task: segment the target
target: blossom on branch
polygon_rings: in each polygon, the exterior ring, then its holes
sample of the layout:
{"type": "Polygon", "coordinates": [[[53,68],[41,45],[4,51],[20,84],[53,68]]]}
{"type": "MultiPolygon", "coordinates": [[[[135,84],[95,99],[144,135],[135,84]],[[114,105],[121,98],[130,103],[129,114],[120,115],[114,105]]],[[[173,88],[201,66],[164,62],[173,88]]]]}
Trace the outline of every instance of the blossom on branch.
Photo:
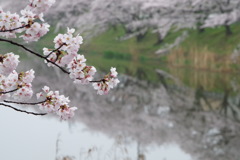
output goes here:
{"type": "Polygon", "coordinates": [[[32,69],[26,72],[22,72],[18,74],[15,70],[19,62],[18,57],[19,59],[19,56],[14,54],[15,53],[6,53],[8,54],[0,55],[0,95],[2,100],[4,100],[12,96],[9,93],[14,92],[13,96],[12,94],[13,99],[23,100],[27,100],[31,98],[33,93],[32,88],[31,82],[32,82],[35,76],[34,77],[34,72],[32,69]]]}
{"type": "Polygon", "coordinates": [[[1,93],[1,92],[5,92],[6,90],[7,89],[8,89],[7,85],[8,86],[6,79],[6,77],[4,75],[0,74],[0,100],[2,100],[6,99],[10,97],[10,93],[6,93],[6,94],[1,93]]]}
{"type": "Polygon", "coordinates": [[[0,36],[2,36],[8,38],[17,38],[16,33],[24,33],[18,37],[25,39],[26,42],[37,41],[49,31],[49,27],[51,27],[46,23],[39,23],[35,21],[38,20],[38,19],[43,22],[44,22],[43,16],[43,12],[47,10],[50,6],[51,7],[55,0],[44,0],[38,1],[40,0],[30,0],[30,4],[24,9],[20,11],[21,15],[21,16],[15,13],[13,14],[9,12],[4,12],[1,8],[0,11],[0,36]]]}
{"type": "Polygon", "coordinates": [[[49,31],[49,29],[50,25],[46,23],[41,24],[37,22],[34,22],[34,24],[32,24],[30,28],[26,29],[26,30],[25,34],[20,36],[21,37],[26,41],[29,42],[33,41],[37,41],[49,31]]]}
{"type": "Polygon", "coordinates": [[[26,85],[22,87],[22,86],[14,93],[12,97],[17,100],[27,101],[28,100],[32,97],[33,93],[32,86],[29,82],[29,84],[24,84],[26,85]]]}
{"type": "Polygon", "coordinates": [[[112,67],[111,66],[110,72],[106,75],[103,77],[105,78],[100,81],[101,82],[93,83],[93,85],[94,89],[98,91],[97,92],[99,95],[103,95],[108,93],[110,89],[111,89],[117,86],[117,85],[120,81],[117,78],[118,72],[117,74],[116,68],[112,67]]]}
{"type": "Polygon", "coordinates": [[[0,74],[7,75],[8,75],[14,70],[15,70],[19,62],[19,57],[18,55],[14,55],[11,51],[11,53],[3,54],[5,55],[0,55],[0,74]]]}
{"type": "Polygon", "coordinates": [[[70,73],[70,78],[73,79],[74,79],[74,83],[83,84],[87,84],[94,79],[93,78],[93,77],[96,72],[96,68],[92,66],[86,66],[85,62],[86,62],[84,55],[77,55],[77,57],[72,60],[69,64],[68,66],[70,73]]]}
{"type": "Polygon", "coordinates": [[[5,77],[7,83],[6,85],[6,89],[4,90],[12,90],[16,89],[16,90],[12,96],[14,99],[21,100],[25,101],[30,99],[32,97],[33,93],[32,89],[32,85],[31,83],[35,77],[34,74],[35,73],[31,68],[31,70],[26,72],[22,72],[18,74],[15,70],[7,77],[5,77]]]}
{"type": "MultiPolygon", "coordinates": [[[[32,102],[26,101],[31,98],[34,93],[32,89],[32,84],[31,84],[35,77],[34,75],[35,71],[31,70],[19,73],[15,70],[19,62],[19,56],[12,53],[8,53],[0,56],[0,98],[1,102],[0,105],[11,108],[17,111],[35,115],[44,115],[48,113],[38,113],[30,112],[16,108],[8,104],[29,105],[38,105],[40,109],[50,113],[56,113],[61,119],[66,120],[73,117],[77,107],[69,107],[69,98],[59,94],[59,91],[50,91],[49,87],[46,86],[42,88],[43,92],[37,93],[37,99],[44,98],[43,100],[36,102],[32,102]],[[18,101],[10,100],[14,99],[18,101]]],[[[74,36],[75,29],[71,29],[67,28],[67,33],[63,34],[58,34],[54,39],[54,49],[43,48],[43,52],[44,56],[28,48],[22,44],[6,39],[0,38],[0,42],[5,42],[19,47],[32,54],[40,58],[44,59],[48,66],[56,66],[64,73],[69,75],[72,80],[76,83],[84,84],[93,83],[94,88],[98,90],[98,94],[107,94],[110,89],[117,86],[118,82],[116,68],[111,68],[110,73],[105,76],[103,80],[94,81],[93,78],[96,72],[96,68],[93,66],[87,66],[85,57],[77,53],[84,39],[78,34],[74,36]]],[[[43,13],[51,7],[55,0],[29,0],[30,4],[24,9],[20,11],[21,15],[15,13],[5,12],[0,8],[0,36],[8,38],[18,38],[23,38],[26,42],[37,41],[48,32],[50,27],[46,22],[44,24],[43,13]]]]}
{"type": "Polygon", "coordinates": [[[59,91],[50,91],[49,87],[45,86],[46,87],[42,88],[43,92],[37,93],[36,95],[38,99],[42,97],[43,97],[47,100],[46,101],[40,104],[38,104],[41,110],[45,111],[49,113],[55,113],[60,116],[60,118],[65,120],[70,118],[74,116],[74,111],[78,108],[74,107],[69,107],[68,104],[70,102],[69,98],[64,96],[65,95],[59,95],[59,91]]]}
{"type": "MultiPolygon", "coordinates": [[[[55,50],[51,50],[47,48],[43,48],[43,54],[47,56],[47,59],[59,65],[64,67],[64,66],[69,64],[73,59],[73,58],[77,56],[77,53],[80,47],[80,44],[82,44],[83,40],[82,36],[78,35],[74,37],[73,34],[75,31],[75,29],[71,29],[67,28],[67,34],[59,34],[55,37],[53,42],[55,43],[55,50]]],[[[49,63],[45,60],[46,64],[47,62],[49,67],[54,65],[49,63]]]]}

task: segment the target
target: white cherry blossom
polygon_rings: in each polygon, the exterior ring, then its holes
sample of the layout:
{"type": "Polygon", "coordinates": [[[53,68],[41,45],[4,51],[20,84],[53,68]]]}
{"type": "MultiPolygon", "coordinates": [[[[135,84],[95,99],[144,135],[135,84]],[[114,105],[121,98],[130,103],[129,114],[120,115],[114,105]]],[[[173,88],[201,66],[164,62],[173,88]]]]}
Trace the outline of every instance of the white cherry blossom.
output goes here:
{"type": "Polygon", "coordinates": [[[45,86],[45,87],[41,89],[44,91],[36,94],[37,98],[40,99],[45,98],[46,100],[46,101],[40,104],[38,104],[40,109],[49,113],[54,113],[58,115],[61,119],[65,120],[70,118],[74,116],[74,111],[78,108],[74,107],[69,107],[68,103],[70,102],[69,98],[64,96],[65,95],[60,95],[58,91],[50,91],[49,87],[47,86],[45,86]]]}
{"type": "Polygon", "coordinates": [[[32,86],[31,84],[29,84],[25,85],[24,87],[22,87],[15,92],[14,93],[12,97],[17,100],[21,100],[24,101],[28,100],[32,97],[33,93],[32,86]]]}
{"type": "Polygon", "coordinates": [[[120,82],[116,77],[118,73],[117,74],[116,68],[111,67],[110,71],[111,72],[104,76],[104,80],[103,78],[100,82],[93,83],[93,87],[96,91],[97,89],[97,94],[101,95],[108,94],[109,90],[117,86],[118,83],[120,82]]]}
{"type": "Polygon", "coordinates": [[[14,70],[15,70],[19,62],[19,57],[18,55],[14,55],[11,51],[11,53],[3,54],[5,55],[0,55],[0,74],[8,75],[14,70]]]}

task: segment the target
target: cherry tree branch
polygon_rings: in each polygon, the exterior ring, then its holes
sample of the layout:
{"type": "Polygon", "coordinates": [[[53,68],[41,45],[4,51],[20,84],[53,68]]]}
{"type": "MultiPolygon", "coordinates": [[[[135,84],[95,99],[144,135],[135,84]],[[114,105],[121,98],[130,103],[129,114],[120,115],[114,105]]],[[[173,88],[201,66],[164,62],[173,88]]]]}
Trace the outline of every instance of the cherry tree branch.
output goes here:
{"type": "Polygon", "coordinates": [[[5,103],[0,103],[0,105],[13,109],[16,111],[25,113],[34,115],[38,115],[42,116],[48,114],[46,113],[40,113],[30,112],[16,108],[10,105],[4,104],[5,103]]]}
{"type": "Polygon", "coordinates": [[[46,56],[44,57],[47,58],[53,53],[59,50],[62,46],[66,45],[66,43],[64,43],[57,48],[58,49],[53,50],[46,56]]]}
{"type": "Polygon", "coordinates": [[[47,100],[42,101],[38,102],[26,103],[28,102],[18,102],[6,100],[4,100],[4,102],[9,103],[19,104],[24,105],[35,105],[43,103],[47,101],[47,100]]]}
{"type": "Polygon", "coordinates": [[[64,68],[53,62],[49,60],[40,54],[31,50],[23,45],[13,41],[5,39],[0,38],[0,41],[9,43],[22,48],[32,54],[47,61],[47,62],[52,64],[56,66],[60,69],[65,73],[70,74],[69,72],[64,69],[64,68]]]}
{"type": "Polygon", "coordinates": [[[29,27],[29,24],[25,25],[23,25],[23,26],[11,29],[7,30],[3,29],[0,29],[0,32],[10,32],[20,29],[27,27],[29,27]]]}
{"type": "MultiPolygon", "coordinates": [[[[9,43],[22,48],[32,54],[38,57],[47,61],[47,62],[52,64],[56,66],[65,73],[68,74],[70,74],[70,72],[69,72],[62,67],[57,64],[56,63],[51,61],[47,59],[49,55],[45,57],[46,56],[43,56],[40,54],[36,52],[31,50],[23,45],[13,41],[5,39],[0,38],[0,41],[9,43]]],[[[101,80],[93,81],[88,81],[92,83],[99,82],[103,82],[106,80],[102,79],[101,80]]],[[[50,54],[51,54],[55,51],[56,51],[62,47],[62,46],[66,44],[64,43],[56,49],[51,52],[50,54]]]]}
{"type": "Polygon", "coordinates": [[[5,94],[17,91],[19,88],[14,89],[9,91],[0,92],[0,94],[5,94]]]}
{"type": "Polygon", "coordinates": [[[102,80],[88,81],[92,83],[104,82],[107,80],[103,79],[100,79],[102,80]]]}

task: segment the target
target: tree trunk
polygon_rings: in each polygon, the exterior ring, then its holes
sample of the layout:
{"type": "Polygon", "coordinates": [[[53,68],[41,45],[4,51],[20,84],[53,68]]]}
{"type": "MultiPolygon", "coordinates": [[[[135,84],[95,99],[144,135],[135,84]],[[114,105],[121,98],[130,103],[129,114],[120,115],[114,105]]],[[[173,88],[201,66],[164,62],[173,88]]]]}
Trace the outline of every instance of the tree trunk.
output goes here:
{"type": "Polygon", "coordinates": [[[141,33],[137,35],[136,40],[137,38],[137,42],[140,42],[146,35],[146,31],[145,33],[141,33]]]}
{"type": "Polygon", "coordinates": [[[157,42],[153,45],[160,45],[163,41],[162,37],[160,33],[157,33],[157,42]]]}
{"type": "Polygon", "coordinates": [[[117,25],[112,25],[113,30],[116,31],[118,30],[117,25]]]}
{"type": "Polygon", "coordinates": [[[206,30],[204,28],[198,27],[197,26],[198,33],[202,33],[206,30]]]}
{"type": "Polygon", "coordinates": [[[225,32],[226,36],[232,35],[232,33],[231,29],[229,25],[225,25],[225,32]]]}

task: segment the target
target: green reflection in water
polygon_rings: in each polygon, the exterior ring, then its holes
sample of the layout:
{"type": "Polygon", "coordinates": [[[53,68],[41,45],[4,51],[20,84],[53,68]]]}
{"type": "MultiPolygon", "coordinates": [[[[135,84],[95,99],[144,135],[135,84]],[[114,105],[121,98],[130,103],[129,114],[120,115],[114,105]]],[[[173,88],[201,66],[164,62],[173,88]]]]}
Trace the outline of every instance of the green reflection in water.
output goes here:
{"type": "MultiPolygon", "coordinates": [[[[101,71],[107,72],[111,66],[117,67],[118,71],[123,74],[133,76],[137,78],[142,80],[146,80],[152,83],[159,83],[159,75],[156,71],[157,68],[173,76],[174,78],[179,80],[182,84],[195,89],[200,86],[204,88],[204,90],[208,91],[219,92],[224,92],[229,89],[233,88],[233,84],[240,84],[240,75],[236,73],[231,73],[215,72],[204,70],[197,70],[190,68],[180,68],[171,66],[166,63],[160,59],[155,59],[147,57],[139,57],[136,59],[131,58],[131,55],[126,53],[115,53],[107,50],[104,54],[89,51],[85,51],[85,56],[87,57],[89,64],[94,65],[101,71]]],[[[173,84],[173,81],[169,79],[166,79],[169,84],[173,84]]]]}

